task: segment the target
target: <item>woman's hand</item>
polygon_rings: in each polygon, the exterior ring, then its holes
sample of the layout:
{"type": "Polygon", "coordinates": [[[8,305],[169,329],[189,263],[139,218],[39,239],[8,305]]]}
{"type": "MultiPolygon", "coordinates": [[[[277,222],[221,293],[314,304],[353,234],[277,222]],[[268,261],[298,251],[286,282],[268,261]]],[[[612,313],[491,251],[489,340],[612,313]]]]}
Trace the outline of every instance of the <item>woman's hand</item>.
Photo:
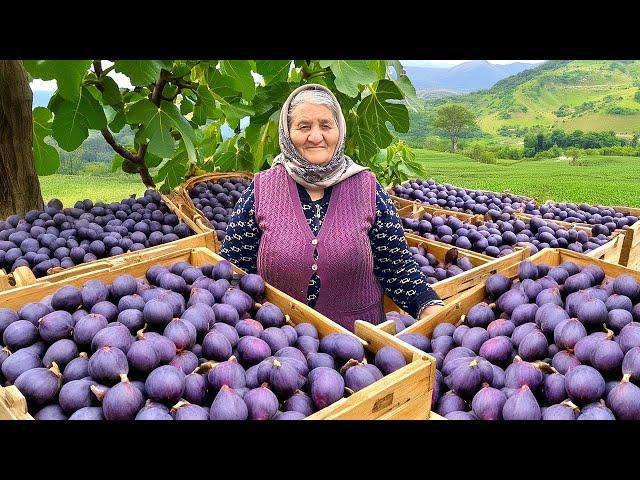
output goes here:
{"type": "Polygon", "coordinates": [[[418,320],[421,320],[440,311],[440,310],[444,309],[444,306],[438,305],[431,305],[429,306],[424,308],[421,312],[419,316],[418,320]]]}

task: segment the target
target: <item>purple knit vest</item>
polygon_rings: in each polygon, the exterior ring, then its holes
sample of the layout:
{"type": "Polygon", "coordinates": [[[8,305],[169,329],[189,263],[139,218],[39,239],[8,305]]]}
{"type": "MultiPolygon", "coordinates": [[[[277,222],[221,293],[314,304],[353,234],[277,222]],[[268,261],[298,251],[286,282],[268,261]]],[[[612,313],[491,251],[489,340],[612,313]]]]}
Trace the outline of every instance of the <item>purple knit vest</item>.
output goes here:
{"type": "Polygon", "coordinates": [[[321,286],[315,309],[353,332],[355,320],[360,319],[377,325],[384,319],[383,300],[383,291],[373,271],[373,256],[368,234],[375,220],[376,210],[376,178],[366,170],[350,177],[334,186],[325,219],[317,237],[314,236],[305,218],[295,182],[287,173],[282,165],[278,165],[255,176],[255,217],[262,233],[257,260],[258,273],[269,283],[307,305],[307,293],[309,280],[316,270],[320,278],[321,286]],[[314,248],[318,249],[318,261],[314,261],[314,248]]]}

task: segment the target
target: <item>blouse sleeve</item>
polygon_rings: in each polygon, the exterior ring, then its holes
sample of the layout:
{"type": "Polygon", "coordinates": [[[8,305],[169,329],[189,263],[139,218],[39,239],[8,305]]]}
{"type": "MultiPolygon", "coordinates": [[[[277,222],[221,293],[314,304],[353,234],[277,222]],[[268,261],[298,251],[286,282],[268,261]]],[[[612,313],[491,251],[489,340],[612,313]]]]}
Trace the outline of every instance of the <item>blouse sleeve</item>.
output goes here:
{"type": "Polygon", "coordinates": [[[224,257],[248,273],[257,273],[257,255],[261,236],[261,232],[256,222],[254,206],[255,202],[254,191],[254,183],[252,182],[239,199],[235,205],[234,210],[227,227],[226,234],[221,248],[220,255],[224,257]]]}
{"type": "Polygon", "coordinates": [[[427,306],[436,304],[440,305],[444,304],[429,284],[426,277],[421,271],[408,249],[401,222],[395,206],[382,186],[377,182],[376,187],[376,220],[369,233],[374,260],[374,273],[383,287],[385,292],[395,303],[412,316],[417,318],[422,309],[427,306]]]}

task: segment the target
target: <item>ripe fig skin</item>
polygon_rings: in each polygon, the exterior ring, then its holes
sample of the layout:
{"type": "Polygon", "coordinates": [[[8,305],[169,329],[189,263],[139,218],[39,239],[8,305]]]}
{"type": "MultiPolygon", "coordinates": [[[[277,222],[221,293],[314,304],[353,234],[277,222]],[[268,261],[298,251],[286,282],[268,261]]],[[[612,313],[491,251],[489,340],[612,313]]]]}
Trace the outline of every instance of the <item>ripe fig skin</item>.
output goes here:
{"type": "Polygon", "coordinates": [[[250,336],[244,336],[238,342],[238,347],[239,359],[242,364],[248,366],[252,366],[260,362],[272,354],[271,349],[268,344],[259,338],[250,336]]]}
{"type": "Polygon", "coordinates": [[[370,385],[376,381],[374,377],[364,365],[356,365],[349,368],[344,372],[345,384],[347,388],[349,388],[355,392],[370,385]]]}
{"type": "Polygon", "coordinates": [[[21,349],[27,347],[35,343],[39,338],[39,330],[33,324],[26,320],[17,320],[6,327],[3,333],[2,340],[4,345],[8,347],[13,353],[21,349]]]}
{"type": "Polygon", "coordinates": [[[372,364],[366,364],[365,367],[371,373],[375,380],[376,381],[380,380],[384,376],[383,374],[377,366],[372,364]]]}
{"type": "Polygon", "coordinates": [[[622,364],[622,371],[623,375],[629,375],[630,380],[636,384],[640,382],[640,347],[635,347],[629,350],[628,350],[624,357],[622,364]]]}
{"type": "Polygon", "coordinates": [[[225,336],[233,348],[236,348],[239,341],[239,337],[238,333],[234,327],[225,323],[216,323],[212,326],[210,331],[214,331],[221,334],[225,336]]]}
{"type": "Polygon", "coordinates": [[[431,340],[427,337],[423,335],[419,334],[402,334],[397,336],[397,338],[427,353],[432,352],[431,340]]]}
{"type": "Polygon", "coordinates": [[[288,346],[289,346],[289,341],[286,335],[280,328],[274,327],[268,327],[262,331],[260,337],[263,340],[268,344],[272,352],[275,352],[288,346]]]}
{"type": "Polygon", "coordinates": [[[577,420],[616,420],[616,418],[611,410],[607,406],[600,402],[595,402],[587,405],[582,408],[577,420]]]}
{"type": "Polygon", "coordinates": [[[451,389],[463,398],[470,400],[479,389],[483,382],[482,373],[478,365],[478,361],[474,359],[468,362],[465,362],[451,373],[445,380],[451,389]]]}
{"type": "Polygon", "coordinates": [[[502,420],[502,410],[507,398],[505,394],[498,389],[486,385],[474,395],[472,402],[472,409],[474,414],[481,420],[502,420]]]}
{"type": "Polygon", "coordinates": [[[232,346],[228,339],[222,334],[215,331],[211,331],[206,334],[203,340],[202,345],[203,354],[206,358],[217,361],[226,361],[232,354],[232,346]]]}
{"type": "Polygon", "coordinates": [[[479,327],[486,328],[490,323],[496,319],[493,311],[488,307],[486,303],[482,302],[482,303],[474,305],[467,313],[466,320],[467,324],[471,327],[479,327]]]}
{"type": "Polygon", "coordinates": [[[374,364],[381,370],[384,375],[387,375],[405,366],[406,366],[406,360],[400,351],[392,347],[383,347],[375,354],[374,364]]]}
{"type": "Polygon", "coordinates": [[[102,407],[83,407],[72,414],[69,418],[69,420],[105,420],[103,413],[102,407]]]}
{"type": "Polygon", "coordinates": [[[309,376],[309,380],[311,387],[309,392],[315,407],[320,410],[334,403],[343,398],[345,385],[343,377],[336,370],[326,369],[321,367],[310,373],[317,372],[313,377],[309,376]]]}
{"type": "Polygon", "coordinates": [[[176,409],[174,416],[175,420],[209,420],[210,418],[209,410],[201,406],[193,404],[185,404],[176,409]]]}
{"type": "Polygon", "coordinates": [[[285,412],[294,411],[299,413],[305,416],[305,417],[311,415],[314,411],[314,407],[312,399],[305,393],[301,391],[297,391],[284,402],[284,408],[285,412]]]}
{"type": "Polygon", "coordinates": [[[63,383],[84,378],[89,376],[88,369],[88,358],[86,354],[82,354],[69,362],[64,369],[63,374],[63,383]]]}
{"type": "Polygon", "coordinates": [[[90,346],[94,336],[102,329],[107,327],[108,323],[107,319],[101,314],[87,314],[78,320],[75,325],[73,333],[73,339],[78,345],[90,346]]]}
{"type": "MultiPolygon", "coordinates": [[[[58,340],[70,337],[73,330],[74,323],[70,313],[60,310],[55,310],[38,320],[38,332],[40,333],[40,337],[46,342],[52,343],[58,340]]],[[[7,332],[5,329],[5,336],[7,332]]]]}
{"type": "Polygon", "coordinates": [[[169,410],[166,406],[155,402],[147,401],[144,407],[142,407],[136,415],[134,420],[174,420],[174,418],[170,415],[169,410]]]}
{"type": "Polygon", "coordinates": [[[53,405],[48,405],[39,410],[33,417],[37,420],[67,420],[68,418],[61,408],[59,404],[51,404],[53,405]]]}
{"type": "Polygon", "coordinates": [[[60,389],[61,385],[61,373],[54,371],[58,368],[48,369],[43,367],[41,368],[35,368],[24,372],[17,377],[14,383],[27,400],[35,405],[43,405],[50,401],[56,396],[60,389]]]}
{"type": "Polygon", "coordinates": [[[335,334],[333,348],[329,351],[324,352],[333,355],[337,362],[343,364],[352,359],[356,360],[360,362],[364,359],[364,349],[362,343],[355,336],[347,334],[335,334]]]}
{"type": "Polygon", "coordinates": [[[542,416],[542,420],[576,420],[578,416],[574,409],[569,406],[558,403],[557,404],[553,404],[545,409],[542,416]]]}
{"type": "Polygon", "coordinates": [[[285,347],[276,351],[274,356],[279,357],[288,357],[296,359],[305,365],[309,366],[308,365],[307,359],[303,353],[299,350],[294,347],[285,347]]]}
{"type": "Polygon", "coordinates": [[[462,346],[468,348],[478,354],[481,347],[483,343],[487,341],[490,337],[487,331],[480,327],[472,327],[465,333],[462,342],[462,346]]]}
{"type": "Polygon", "coordinates": [[[538,330],[533,330],[522,339],[518,347],[518,354],[522,359],[527,361],[542,360],[548,355],[548,341],[544,334],[538,330]]]}
{"type": "Polygon", "coordinates": [[[572,350],[580,339],[587,336],[587,332],[584,326],[576,319],[568,319],[560,322],[554,330],[554,343],[560,348],[568,350],[572,350]]]}
{"type": "Polygon", "coordinates": [[[590,364],[602,373],[612,373],[618,371],[622,365],[624,354],[618,343],[611,340],[603,340],[596,343],[595,347],[590,356],[590,364]]]}
{"type": "Polygon", "coordinates": [[[511,280],[503,275],[499,274],[492,274],[487,280],[485,285],[485,289],[487,294],[492,300],[496,300],[499,296],[508,291],[511,286],[511,280]]]}
{"type": "Polygon", "coordinates": [[[605,389],[605,380],[597,370],[592,367],[584,365],[580,365],[569,370],[565,376],[565,387],[569,398],[578,405],[583,405],[594,402],[600,399],[604,393],[605,389]]]}
{"type": "Polygon", "coordinates": [[[198,358],[194,353],[188,350],[183,350],[176,354],[176,356],[168,364],[176,367],[183,371],[184,374],[187,375],[194,371],[199,365],[198,358]]]}
{"type": "Polygon", "coordinates": [[[133,420],[139,411],[143,407],[144,401],[143,394],[128,381],[122,381],[108,390],[104,397],[102,402],[103,414],[107,420],[133,420]]]}
{"type": "Polygon", "coordinates": [[[179,318],[175,318],[168,323],[162,335],[173,341],[179,351],[191,348],[196,342],[197,335],[196,328],[189,322],[179,318]]]}
{"type": "Polygon", "coordinates": [[[204,405],[207,398],[207,389],[208,383],[205,375],[193,372],[189,374],[185,377],[185,389],[183,395],[184,399],[193,404],[204,405]]]}
{"type": "Polygon", "coordinates": [[[48,349],[43,358],[43,365],[48,368],[51,367],[54,361],[60,369],[64,369],[68,363],[78,356],[78,350],[76,345],[71,339],[62,339],[53,343],[48,349]]]}
{"type": "Polygon", "coordinates": [[[606,323],[608,328],[612,330],[617,334],[627,325],[633,322],[633,317],[632,313],[626,310],[620,309],[613,309],[608,312],[607,319],[606,323]]]}
{"type": "Polygon", "coordinates": [[[513,346],[511,340],[505,336],[497,336],[490,338],[482,344],[479,350],[479,354],[493,364],[498,365],[505,366],[509,363],[511,354],[513,350],[513,346]]]}
{"type": "Polygon", "coordinates": [[[127,327],[119,323],[115,322],[110,324],[95,334],[91,343],[91,349],[95,351],[104,346],[111,346],[116,347],[122,351],[125,355],[133,342],[133,338],[127,327]]]}
{"type": "Polygon", "coordinates": [[[156,349],[151,341],[146,339],[141,339],[132,343],[126,355],[129,365],[138,372],[148,373],[160,365],[160,358],[156,349]]]}
{"type": "Polygon", "coordinates": [[[608,393],[606,401],[607,405],[611,410],[617,419],[622,420],[640,420],[640,388],[628,381],[626,375],[621,382],[608,393]]]}
{"type": "Polygon", "coordinates": [[[10,383],[14,383],[17,378],[23,373],[29,370],[42,367],[42,362],[40,358],[36,353],[22,349],[21,349],[11,355],[4,360],[1,367],[2,374],[10,383]]]}
{"type": "Polygon", "coordinates": [[[246,378],[246,373],[242,366],[236,361],[233,359],[221,363],[211,368],[207,374],[207,380],[208,384],[214,391],[218,391],[225,385],[234,390],[238,388],[244,387],[247,385],[246,378]]]}
{"type": "Polygon", "coordinates": [[[288,411],[286,412],[279,412],[271,419],[274,420],[302,420],[307,417],[305,417],[305,415],[299,412],[295,411],[288,411]]]}
{"type": "Polygon", "coordinates": [[[154,401],[168,405],[174,405],[182,396],[184,392],[186,375],[182,371],[175,367],[170,365],[165,365],[157,368],[150,373],[145,382],[145,389],[149,398],[154,401]]]}
{"type": "Polygon", "coordinates": [[[478,420],[478,418],[471,412],[459,411],[455,411],[447,414],[445,417],[448,420],[478,420]]]}
{"type": "Polygon", "coordinates": [[[513,321],[509,320],[501,319],[496,319],[487,326],[487,331],[492,339],[493,337],[501,336],[510,337],[514,330],[516,326],[513,321]]]}
{"type": "Polygon", "coordinates": [[[445,416],[449,413],[456,411],[462,411],[466,410],[467,406],[465,400],[460,397],[454,392],[450,390],[440,397],[435,409],[436,413],[442,416],[445,416]]]}
{"type": "Polygon", "coordinates": [[[544,380],[542,372],[532,364],[523,360],[517,361],[516,359],[512,364],[507,367],[505,371],[505,387],[512,389],[518,389],[524,385],[528,386],[531,391],[538,391],[542,385],[544,380]]]}
{"type": "Polygon", "coordinates": [[[542,417],[540,407],[535,397],[527,385],[523,385],[522,387],[518,388],[516,392],[505,401],[503,408],[503,418],[506,420],[540,420],[542,417]]]}
{"type": "Polygon", "coordinates": [[[263,332],[264,328],[261,323],[255,320],[251,319],[246,319],[244,320],[240,320],[235,326],[236,329],[240,337],[245,336],[254,336],[259,338],[263,332]]]}
{"type": "Polygon", "coordinates": [[[319,336],[316,327],[310,323],[303,322],[295,325],[295,329],[298,337],[305,336],[309,336],[317,340],[319,339],[319,336]]]}
{"type": "Polygon", "coordinates": [[[268,376],[268,383],[279,398],[285,399],[291,396],[296,391],[303,387],[307,380],[288,362],[282,362],[278,359],[274,359],[273,366],[269,371],[268,376]]]}
{"type": "Polygon", "coordinates": [[[558,404],[567,398],[567,395],[565,387],[565,379],[563,374],[557,373],[552,373],[544,377],[543,392],[543,397],[546,404],[551,405],[558,404]]]}
{"type": "Polygon", "coordinates": [[[169,339],[155,332],[146,332],[142,335],[142,339],[145,339],[151,342],[155,349],[160,359],[160,364],[167,364],[174,358],[177,352],[175,344],[169,339]]]}
{"type": "Polygon", "coordinates": [[[93,379],[106,384],[113,384],[120,380],[120,374],[129,374],[129,367],[126,355],[118,347],[112,347],[107,345],[98,349],[89,359],[88,368],[88,372],[93,379]]]}
{"type": "Polygon", "coordinates": [[[565,350],[563,350],[554,355],[552,361],[552,365],[559,373],[565,375],[570,369],[582,364],[576,356],[565,350]]]}
{"type": "Polygon", "coordinates": [[[437,325],[434,330],[431,338],[432,340],[441,336],[453,336],[453,334],[456,329],[456,327],[452,324],[444,322],[437,325]]]}
{"type": "Polygon", "coordinates": [[[253,420],[269,420],[277,413],[279,404],[277,397],[264,383],[263,385],[247,392],[242,399],[247,406],[248,414],[248,419],[253,420]]]}
{"type": "Polygon", "coordinates": [[[640,323],[634,321],[621,329],[618,339],[618,342],[622,350],[625,354],[632,348],[640,346],[640,323]]]}

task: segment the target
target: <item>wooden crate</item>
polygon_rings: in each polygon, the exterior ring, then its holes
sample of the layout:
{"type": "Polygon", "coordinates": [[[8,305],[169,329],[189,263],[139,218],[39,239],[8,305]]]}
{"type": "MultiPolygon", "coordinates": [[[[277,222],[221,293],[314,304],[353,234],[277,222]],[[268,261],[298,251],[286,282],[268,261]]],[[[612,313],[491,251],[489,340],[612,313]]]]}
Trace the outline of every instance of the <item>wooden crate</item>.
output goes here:
{"type": "Polygon", "coordinates": [[[194,221],[178,208],[170,196],[161,195],[162,200],[172,212],[176,214],[181,222],[186,224],[195,234],[182,239],[137,251],[84,263],[67,269],[58,268],[50,269],[48,275],[37,279],[33,273],[27,266],[19,267],[11,273],[0,272],[0,292],[22,286],[45,282],[59,282],[87,271],[91,272],[109,265],[110,259],[119,262],[129,259],[136,261],[141,257],[142,251],[146,254],[155,252],[160,253],[176,248],[180,249],[185,248],[206,247],[215,250],[217,240],[214,232],[209,229],[204,229],[199,221],[194,221]]]}
{"type": "MultiPolygon", "coordinates": [[[[196,208],[195,204],[189,194],[189,190],[200,183],[208,181],[223,181],[232,178],[241,178],[252,181],[255,174],[245,171],[238,171],[236,172],[214,172],[192,177],[187,180],[173,193],[172,198],[182,212],[193,220],[199,227],[206,231],[211,231],[215,232],[208,220],[202,212],[196,208]]],[[[214,251],[218,253],[221,247],[221,243],[216,237],[216,244],[214,251]]]]}
{"type": "MultiPolygon", "coordinates": [[[[429,417],[436,364],[430,356],[385,334],[373,326],[358,320],[355,327],[357,336],[367,351],[374,353],[384,346],[393,346],[402,352],[407,361],[407,365],[369,386],[313,414],[309,419],[365,419],[394,418],[425,419],[429,417]]],[[[187,261],[195,266],[207,263],[217,263],[224,259],[205,247],[181,249],[174,248],[161,252],[141,251],[139,257],[134,260],[130,257],[104,260],[112,265],[93,271],[85,271],[55,283],[42,283],[16,288],[8,292],[0,293],[0,305],[17,310],[26,303],[36,301],[54,293],[63,286],[72,285],[79,288],[89,279],[99,279],[109,284],[119,275],[128,274],[141,278],[151,266],[160,265],[169,266],[180,261],[187,261]]],[[[290,297],[270,285],[266,285],[264,299],[276,305],[289,316],[291,323],[309,322],[315,326],[321,337],[333,333],[355,335],[304,304],[290,297]]],[[[0,388],[0,419],[19,418],[29,418],[24,400],[15,387],[0,388]]],[[[242,270],[234,268],[236,274],[243,275],[242,270]]]]}
{"type": "MultiPolygon", "coordinates": [[[[410,326],[401,332],[401,334],[418,333],[423,335],[430,336],[437,325],[444,322],[458,324],[461,320],[461,316],[466,314],[471,307],[485,300],[485,281],[461,295],[456,301],[451,303],[438,312],[410,326]]],[[[553,267],[567,261],[573,262],[581,266],[596,265],[603,269],[607,277],[616,277],[623,274],[630,275],[640,281],[640,272],[564,249],[557,249],[547,248],[526,259],[536,264],[546,264],[553,267]]],[[[518,265],[514,265],[498,272],[514,280],[518,275],[518,265]]]]}
{"type": "MultiPolygon", "coordinates": [[[[617,264],[620,263],[626,236],[626,230],[618,229],[611,234],[609,242],[589,252],[585,255],[608,262],[617,264]]],[[[566,229],[574,228],[579,231],[584,231],[590,236],[592,236],[592,229],[593,225],[566,222],[547,219],[542,220],[554,223],[566,229]]],[[[534,217],[530,214],[518,213],[513,215],[527,223],[534,217]]]]}

